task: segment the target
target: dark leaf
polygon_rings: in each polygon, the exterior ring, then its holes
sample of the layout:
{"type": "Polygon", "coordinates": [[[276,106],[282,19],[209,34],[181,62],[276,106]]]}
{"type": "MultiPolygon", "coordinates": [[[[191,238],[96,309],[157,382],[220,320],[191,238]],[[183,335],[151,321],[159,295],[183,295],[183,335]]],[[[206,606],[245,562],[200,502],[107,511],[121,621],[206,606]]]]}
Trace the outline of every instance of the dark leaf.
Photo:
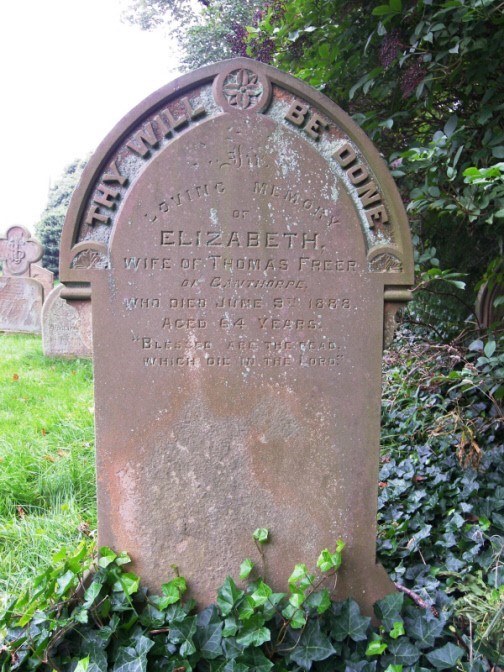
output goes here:
{"type": "Polygon", "coordinates": [[[456,664],[463,654],[463,650],[457,646],[451,643],[447,643],[446,645],[427,654],[426,657],[436,670],[440,670],[455,669],[456,664]]]}
{"type": "Polygon", "coordinates": [[[394,627],[394,623],[398,621],[402,621],[401,611],[404,603],[404,593],[399,592],[388,595],[375,603],[374,607],[374,611],[376,615],[380,620],[387,631],[389,631],[394,627]]]}
{"type": "Polygon", "coordinates": [[[310,670],[314,661],[321,661],[336,653],[336,652],[329,639],[321,632],[319,620],[315,620],[308,623],[298,643],[288,655],[289,660],[292,660],[306,670],[310,670]]]}
{"type": "Polygon", "coordinates": [[[361,616],[359,606],[352,600],[348,598],[343,604],[340,612],[338,616],[333,617],[333,636],[336,641],[342,641],[349,636],[355,642],[367,639],[367,632],[371,619],[368,617],[361,616]]]}

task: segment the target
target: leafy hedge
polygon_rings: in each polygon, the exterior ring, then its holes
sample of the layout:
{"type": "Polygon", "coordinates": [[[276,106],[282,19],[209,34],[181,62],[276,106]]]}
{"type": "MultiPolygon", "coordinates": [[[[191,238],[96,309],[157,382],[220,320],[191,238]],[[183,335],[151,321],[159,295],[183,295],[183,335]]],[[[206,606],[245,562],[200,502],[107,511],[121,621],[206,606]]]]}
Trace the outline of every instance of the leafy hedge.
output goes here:
{"type": "Polygon", "coordinates": [[[419,340],[405,329],[397,349],[386,356],[385,379],[386,392],[383,403],[382,464],[380,472],[378,555],[394,580],[406,585],[440,611],[448,605],[454,610],[453,626],[474,654],[480,653],[495,663],[504,666],[503,630],[504,616],[504,458],[502,408],[504,372],[503,339],[474,340],[467,348],[455,344],[442,345],[419,340]]]}

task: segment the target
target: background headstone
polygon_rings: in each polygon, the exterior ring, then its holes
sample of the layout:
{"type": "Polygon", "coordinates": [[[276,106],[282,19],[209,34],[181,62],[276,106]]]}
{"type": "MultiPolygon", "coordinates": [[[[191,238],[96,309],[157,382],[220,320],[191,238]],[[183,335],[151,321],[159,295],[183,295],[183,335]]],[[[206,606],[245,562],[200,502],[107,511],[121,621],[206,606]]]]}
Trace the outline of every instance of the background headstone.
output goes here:
{"type": "Polygon", "coordinates": [[[43,299],[43,288],[37,281],[27,277],[10,277],[0,276],[0,331],[36,333],[41,333],[41,311],[43,299]]]}
{"type": "Polygon", "coordinates": [[[42,285],[44,294],[44,301],[47,299],[54,286],[54,273],[51,271],[37,264],[32,263],[30,266],[29,273],[32,278],[36,280],[42,285]]]}
{"type": "Polygon", "coordinates": [[[237,59],[191,73],[147,98],[114,129],[88,164],[71,203],[62,236],[60,276],[66,286],[63,297],[92,284],[99,524],[99,543],[130,551],[135,567],[150,588],[159,589],[171,564],[178,565],[200,605],[214,601],[216,589],[252,552],[251,532],[258,527],[269,527],[272,539],[267,549],[267,581],[282,591],[296,562],[313,566],[320,551],[342,537],[347,544],[338,584],[338,597],[354,596],[365,610],[394,587],[375,559],[382,350],[385,332],[389,338],[395,307],[407,301],[413,278],[412,250],[406,216],[393,181],[375,149],[349,117],[323,95],[279,71],[246,59],[237,59]]]}
{"type": "Polygon", "coordinates": [[[66,300],[61,297],[61,292],[65,289],[63,285],[58,285],[52,291],[47,298],[42,309],[42,325],[43,351],[46,356],[53,357],[92,357],[92,343],[91,302],[87,300],[66,300]]]}
{"type": "Polygon", "coordinates": [[[43,247],[38,241],[32,238],[30,232],[22,226],[12,226],[7,231],[5,237],[0,237],[0,258],[3,274],[0,278],[0,330],[18,332],[39,333],[41,329],[41,308],[43,300],[43,286],[36,280],[29,277],[32,264],[41,258],[43,254],[43,247]]]}

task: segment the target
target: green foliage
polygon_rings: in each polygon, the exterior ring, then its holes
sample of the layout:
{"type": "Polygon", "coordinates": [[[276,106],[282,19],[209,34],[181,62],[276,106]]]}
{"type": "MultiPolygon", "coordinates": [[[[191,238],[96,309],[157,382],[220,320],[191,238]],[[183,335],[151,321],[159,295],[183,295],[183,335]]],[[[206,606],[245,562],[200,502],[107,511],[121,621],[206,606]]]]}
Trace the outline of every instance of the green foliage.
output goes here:
{"type": "Polygon", "coordinates": [[[49,191],[48,203],[36,228],[37,237],[44,246],[43,265],[58,277],[59,269],[59,253],[61,232],[71,196],[79,180],[87,160],[76,160],[65,168],[62,176],[49,191]]]}
{"type": "MultiPolygon", "coordinates": [[[[392,0],[388,3],[341,0],[285,0],[274,17],[269,16],[253,32],[253,40],[263,39],[274,46],[273,63],[319,88],[352,114],[388,158],[394,175],[398,181],[423,250],[435,246],[443,267],[466,273],[471,293],[495,258],[501,255],[504,238],[504,188],[502,162],[504,155],[504,72],[502,68],[501,45],[504,38],[504,17],[500,0],[452,0],[444,2],[392,0]]],[[[472,304],[473,296],[469,295],[465,302],[472,304]]]]}
{"type": "Polygon", "coordinates": [[[383,450],[380,474],[378,555],[393,578],[413,590],[440,611],[450,599],[456,615],[454,624],[463,635],[468,646],[498,662],[502,643],[502,622],[504,611],[504,461],[502,400],[504,396],[504,340],[490,335],[486,341],[477,339],[468,348],[425,343],[404,330],[397,349],[386,354],[382,442],[383,450]]]}
{"type": "Polygon", "coordinates": [[[184,54],[183,65],[189,70],[209,63],[227,59],[237,55],[241,55],[240,50],[245,48],[243,39],[246,34],[246,26],[253,22],[257,4],[254,0],[215,0],[204,7],[194,18],[194,22],[184,31],[180,32],[179,37],[184,54]]]}
{"type": "MultiPolygon", "coordinates": [[[[446,626],[447,613],[438,617],[413,605],[401,594],[391,594],[377,603],[374,610],[382,625],[373,627],[370,618],[362,615],[355,601],[329,602],[322,611],[316,605],[320,603],[317,589],[311,584],[303,589],[305,601],[294,613],[302,613],[303,619],[296,621],[290,610],[293,593],[276,594],[261,578],[240,588],[229,576],[218,591],[216,603],[197,613],[193,600],[184,601],[185,583],[179,576],[163,586],[162,595],[150,595],[141,588],[138,577],[124,567],[130,561],[126,554],[118,555],[106,548],[101,551],[90,578],[83,576],[91,567],[83,544],[74,552],[62,551],[53,560],[52,566],[34,581],[34,592],[27,592],[11,602],[0,616],[0,628],[6,639],[0,654],[1,671],[41,669],[139,672],[144,670],[246,672],[321,670],[347,672],[421,672],[428,669],[442,670],[465,669],[477,672],[486,668],[468,664],[464,649],[459,646],[446,626]]],[[[308,574],[297,567],[292,583],[298,587],[308,574]]],[[[327,573],[333,575],[343,546],[338,543],[336,556],[327,573]]]]}

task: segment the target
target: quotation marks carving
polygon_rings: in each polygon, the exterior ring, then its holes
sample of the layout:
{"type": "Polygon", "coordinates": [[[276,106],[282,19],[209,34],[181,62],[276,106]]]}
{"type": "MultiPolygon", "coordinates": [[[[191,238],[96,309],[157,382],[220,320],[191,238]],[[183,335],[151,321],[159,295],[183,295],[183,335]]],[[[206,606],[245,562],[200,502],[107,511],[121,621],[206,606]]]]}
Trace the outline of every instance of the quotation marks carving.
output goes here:
{"type": "Polygon", "coordinates": [[[240,69],[230,73],[226,79],[223,88],[223,92],[229,104],[241,110],[245,110],[256,106],[263,92],[263,88],[258,81],[258,76],[250,70],[240,69]]]}

